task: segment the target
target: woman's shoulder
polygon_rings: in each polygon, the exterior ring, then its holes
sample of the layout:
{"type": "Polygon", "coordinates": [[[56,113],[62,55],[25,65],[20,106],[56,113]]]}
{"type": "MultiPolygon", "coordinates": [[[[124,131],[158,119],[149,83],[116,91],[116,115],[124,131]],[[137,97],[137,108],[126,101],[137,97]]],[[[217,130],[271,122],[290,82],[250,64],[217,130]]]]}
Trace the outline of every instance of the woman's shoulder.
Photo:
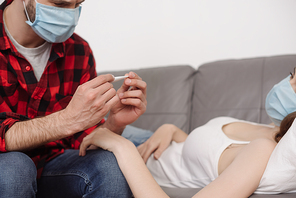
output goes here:
{"type": "Polygon", "coordinates": [[[275,141],[267,138],[257,138],[259,139],[252,140],[249,145],[254,149],[251,150],[258,152],[265,152],[265,153],[270,155],[275,148],[277,144],[275,141]]]}
{"type": "Polygon", "coordinates": [[[222,124],[229,123],[237,121],[238,121],[240,120],[232,117],[224,116],[218,116],[220,117],[216,117],[209,120],[205,125],[212,124],[214,125],[219,124],[219,125],[222,124]]]}

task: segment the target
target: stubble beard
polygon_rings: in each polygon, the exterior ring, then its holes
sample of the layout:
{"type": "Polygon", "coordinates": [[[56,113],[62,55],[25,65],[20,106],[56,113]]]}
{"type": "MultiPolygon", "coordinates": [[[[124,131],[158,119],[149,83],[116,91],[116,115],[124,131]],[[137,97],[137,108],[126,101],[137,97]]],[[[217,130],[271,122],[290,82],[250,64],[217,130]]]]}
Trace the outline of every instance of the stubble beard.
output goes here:
{"type": "Polygon", "coordinates": [[[34,20],[35,22],[36,10],[36,9],[34,5],[34,0],[30,0],[28,4],[27,6],[26,4],[26,8],[28,13],[29,18],[33,24],[34,20]]]}

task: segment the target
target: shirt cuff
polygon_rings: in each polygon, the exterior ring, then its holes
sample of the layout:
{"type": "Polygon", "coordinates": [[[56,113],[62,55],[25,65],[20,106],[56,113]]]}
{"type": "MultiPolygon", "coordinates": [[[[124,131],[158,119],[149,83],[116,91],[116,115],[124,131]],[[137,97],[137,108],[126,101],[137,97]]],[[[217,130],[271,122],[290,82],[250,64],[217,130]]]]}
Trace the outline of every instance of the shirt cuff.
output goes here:
{"type": "Polygon", "coordinates": [[[5,140],[5,134],[9,129],[12,125],[19,121],[21,121],[28,120],[29,118],[25,116],[11,112],[3,112],[1,113],[0,114],[0,152],[6,152],[8,151],[4,148],[6,147],[5,140]]]}

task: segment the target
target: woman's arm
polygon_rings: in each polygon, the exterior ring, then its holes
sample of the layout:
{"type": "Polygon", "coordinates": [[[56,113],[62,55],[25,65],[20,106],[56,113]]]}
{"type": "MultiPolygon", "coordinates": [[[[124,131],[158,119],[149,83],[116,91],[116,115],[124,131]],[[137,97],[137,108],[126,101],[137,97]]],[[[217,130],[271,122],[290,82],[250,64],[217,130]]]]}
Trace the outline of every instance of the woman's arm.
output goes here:
{"type": "Polygon", "coordinates": [[[86,149],[91,145],[95,145],[109,151],[113,152],[118,162],[119,166],[127,181],[135,197],[148,198],[169,198],[167,196],[156,182],[150,173],[141,157],[133,143],[126,139],[106,129],[101,128],[97,128],[91,134],[84,138],[82,142],[80,147],[80,151],[79,155],[83,157],[86,153],[86,149]]]}
{"type": "Polygon", "coordinates": [[[222,172],[220,176],[196,194],[193,198],[211,198],[215,197],[224,198],[237,198],[248,197],[256,190],[259,185],[262,176],[264,172],[270,156],[276,145],[276,143],[270,140],[264,139],[258,139],[253,141],[242,149],[231,164],[222,172]]]}
{"type": "Polygon", "coordinates": [[[138,150],[144,161],[146,163],[151,154],[154,153],[154,158],[157,159],[159,158],[166,148],[170,145],[171,141],[174,141],[178,143],[180,142],[184,142],[186,139],[188,135],[183,131],[174,125],[170,124],[164,124],[156,130],[154,134],[145,142],[142,144],[138,146],[138,150]]]}
{"type": "MultiPolygon", "coordinates": [[[[248,197],[255,191],[258,186],[267,164],[270,156],[276,145],[276,143],[270,140],[264,139],[258,139],[253,141],[242,149],[234,160],[222,173],[219,177],[204,188],[195,195],[194,198],[213,198],[211,197],[228,198],[230,197],[235,198],[248,197]]],[[[162,190],[153,178],[144,163],[135,146],[131,142],[107,129],[97,128],[94,132],[84,138],[83,142],[81,143],[79,156],[83,156],[86,154],[86,150],[91,144],[113,152],[124,175],[135,197],[148,198],[152,197],[161,198],[168,197],[162,190]]]]}

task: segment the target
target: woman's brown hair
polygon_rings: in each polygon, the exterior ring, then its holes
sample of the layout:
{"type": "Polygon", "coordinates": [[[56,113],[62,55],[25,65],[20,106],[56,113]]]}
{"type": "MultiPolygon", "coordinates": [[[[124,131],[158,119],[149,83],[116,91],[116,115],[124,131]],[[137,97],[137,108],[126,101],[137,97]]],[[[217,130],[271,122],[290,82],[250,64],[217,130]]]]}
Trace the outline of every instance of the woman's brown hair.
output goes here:
{"type": "Polygon", "coordinates": [[[277,142],[281,141],[280,140],[285,134],[291,126],[293,122],[296,117],[296,112],[295,112],[288,114],[282,121],[280,125],[280,129],[278,133],[275,136],[275,141],[277,142]]]}

